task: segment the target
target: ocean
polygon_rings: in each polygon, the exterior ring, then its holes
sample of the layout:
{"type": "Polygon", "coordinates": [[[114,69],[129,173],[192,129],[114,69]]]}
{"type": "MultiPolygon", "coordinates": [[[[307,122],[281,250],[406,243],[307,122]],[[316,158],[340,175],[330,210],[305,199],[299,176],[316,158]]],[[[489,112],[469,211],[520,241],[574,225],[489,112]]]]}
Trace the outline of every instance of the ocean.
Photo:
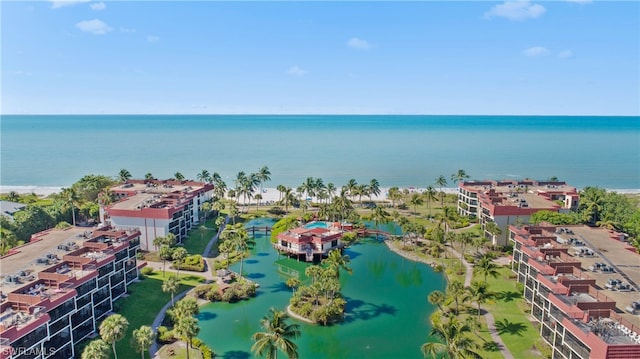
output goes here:
{"type": "Polygon", "coordinates": [[[270,115],[2,115],[0,121],[1,158],[0,183],[4,189],[17,186],[67,187],[88,173],[116,176],[121,168],[127,168],[136,179],[150,172],[157,178],[169,178],[177,171],[192,179],[203,169],[219,173],[230,186],[239,170],[250,174],[266,164],[272,173],[272,180],[264,185],[273,188],[280,184],[296,188],[308,177],[318,177],[339,187],[352,178],[363,184],[376,177],[382,187],[425,187],[433,184],[438,176],[444,175],[454,188],[449,176],[462,168],[473,179],[546,179],[554,176],[576,187],[595,186],[617,190],[640,189],[640,117],[519,116],[270,115]]]}

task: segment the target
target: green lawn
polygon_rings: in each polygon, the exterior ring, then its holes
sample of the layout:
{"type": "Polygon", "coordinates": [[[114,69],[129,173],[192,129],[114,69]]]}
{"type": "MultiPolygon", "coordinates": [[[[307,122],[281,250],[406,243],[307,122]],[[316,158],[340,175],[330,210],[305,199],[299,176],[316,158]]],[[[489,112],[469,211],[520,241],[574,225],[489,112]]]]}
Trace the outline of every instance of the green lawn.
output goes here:
{"type": "MultiPolygon", "coordinates": [[[[116,311],[127,319],[130,324],[125,337],[116,344],[119,359],[135,359],[140,358],[140,354],[135,352],[131,347],[130,342],[133,330],[138,328],[143,325],[151,325],[155,317],[165,304],[171,300],[171,294],[162,292],[162,281],[152,278],[146,278],[129,287],[129,296],[118,300],[115,305],[120,308],[116,311]]],[[[191,282],[187,285],[181,284],[177,293],[179,293],[192,287],[191,282]]]]}
{"type": "MultiPolygon", "coordinates": [[[[194,287],[198,285],[202,284],[206,281],[202,276],[194,275],[184,271],[182,271],[179,276],[180,279],[180,283],[189,286],[194,287]]],[[[147,276],[147,278],[156,280],[162,283],[167,277],[175,275],[176,273],[168,271],[165,271],[164,276],[161,270],[155,271],[151,274],[147,276]]]]}
{"type": "Polygon", "coordinates": [[[499,334],[507,347],[516,358],[535,357],[536,350],[531,350],[542,342],[539,333],[533,326],[529,320],[529,314],[523,311],[528,306],[522,297],[521,292],[516,289],[516,280],[508,277],[512,274],[509,268],[500,268],[500,275],[496,278],[488,278],[488,281],[490,290],[498,294],[498,298],[489,303],[484,304],[482,307],[490,311],[493,315],[497,323],[502,321],[507,320],[504,330],[499,334]]]}
{"type": "Polygon", "coordinates": [[[202,254],[206,246],[209,241],[217,232],[217,227],[215,224],[215,219],[208,219],[205,223],[205,228],[216,228],[215,230],[211,230],[202,228],[198,226],[189,231],[188,236],[184,241],[183,239],[183,245],[189,254],[202,254]]]}

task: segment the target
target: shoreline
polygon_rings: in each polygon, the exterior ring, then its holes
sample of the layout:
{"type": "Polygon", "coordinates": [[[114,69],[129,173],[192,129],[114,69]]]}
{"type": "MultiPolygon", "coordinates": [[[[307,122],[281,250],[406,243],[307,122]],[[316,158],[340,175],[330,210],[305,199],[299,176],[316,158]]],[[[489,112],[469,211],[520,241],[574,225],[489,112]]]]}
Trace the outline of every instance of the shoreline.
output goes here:
{"type": "MultiPolygon", "coordinates": [[[[59,193],[65,187],[59,186],[46,186],[24,185],[17,185],[13,186],[9,185],[0,185],[0,194],[6,194],[13,191],[19,194],[28,194],[35,193],[36,195],[45,197],[55,193],[59,193]]],[[[261,204],[270,201],[278,201],[280,195],[276,188],[270,187],[263,188],[261,204]]],[[[621,194],[640,194],[640,188],[636,189],[616,189],[604,188],[608,192],[615,192],[621,194]]],[[[381,192],[379,195],[370,197],[374,201],[388,201],[386,194],[391,187],[380,187],[381,192]]],[[[423,192],[426,188],[409,186],[410,187],[399,187],[400,191],[407,189],[410,193],[419,192],[423,192]]],[[[442,192],[449,194],[453,194],[457,193],[457,187],[443,187],[442,192]]],[[[246,204],[256,204],[256,200],[247,200],[246,204]]],[[[369,196],[362,196],[363,201],[369,200],[369,196]]],[[[436,192],[440,192],[440,188],[434,188],[436,192]]],[[[243,204],[242,199],[238,203],[243,204]]]]}
{"type": "Polygon", "coordinates": [[[425,258],[420,257],[417,255],[395,247],[389,240],[385,240],[384,242],[385,244],[391,251],[404,258],[412,261],[419,262],[426,264],[432,267],[433,268],[436,263],[434,262],[436,261],[429,261],[425,258]]]}

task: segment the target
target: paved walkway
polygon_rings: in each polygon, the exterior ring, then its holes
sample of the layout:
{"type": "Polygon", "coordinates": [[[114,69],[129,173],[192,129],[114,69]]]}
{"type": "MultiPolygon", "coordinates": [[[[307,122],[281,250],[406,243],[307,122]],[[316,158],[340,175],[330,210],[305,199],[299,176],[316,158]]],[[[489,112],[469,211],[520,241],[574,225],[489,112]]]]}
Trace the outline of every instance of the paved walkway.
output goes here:
{"type": "MultiPolygon", "coordinates": [[[[157,334],[157,329],[162,323],[165,317],[167,310],[171,307],[172,303],[170,300],[160,311],[152,323],[152,327],[153,331],[157,334]]],[[[149,353],[151,358],[155,358],[160,346],[155,339],[149,349],[149,353]]],[[[192,289],[188,289],[174,296],[174,302],[180,300],[192,289]]]]}
{"type": "MultiPolygon", "coordinates": [[[[211,238],[202,254],[203,258],[207,261],[207,267],[204,272],[195,272],[195,275],[202,276],[208,281],[213,281],[217,278],[215,278],[211,269],[212,259],[208,257],[212,247],[217,241],[221,233],[224,229],[229,220],[228,215],[225,219],[225,223],[221,226],[216,234],[211,238]]],[[[169,301],[158,313],[153,322],[152,327],[153,331],[157,334],[157,329],[161,324],[165,318],[166,312],[171,306],[171,301],[169,301]]],[[[155,340],[149,349],[149,353],[152,358],[155,358],[160,346],[155,340]]],[[[159,271],[162,271],[163,266],[162,262],[147,262],[147,266],[159,271]]],[[[188,289],[179,294],[174,297],[174,302],[183,298],[191,289],[188,289]]],[[[169,268],[165,265],[165,272],[177,272],[177,270],[169,268]]],[[[181,271],[184,273],[194,274],[194,272],[189,272],[181,271]]]]}
{"type": "MultiPolygon", "coordinates": [[[[502,356],[506,359],[515,359],[511,353],[506,346],[499,335],[498,331],[495,326],[495,320],[493,316],[489,311],[485,311],[483,315],[485,318],[490,335],[493,341],[498,344],[502,356]]],[[[470,286],[471,284],[473,273],[473,266],[469,263],[463,258],[462,262],[465,267],[466,272],[465,277],[464,286],[470,286]]],[[[455,255],[459,259],[461,255],[459,252],[452,247],[447,247],[449,251],[455,255]]],[[[474,302],[471,304],[477,306],[477,303],[474,302]]]]}

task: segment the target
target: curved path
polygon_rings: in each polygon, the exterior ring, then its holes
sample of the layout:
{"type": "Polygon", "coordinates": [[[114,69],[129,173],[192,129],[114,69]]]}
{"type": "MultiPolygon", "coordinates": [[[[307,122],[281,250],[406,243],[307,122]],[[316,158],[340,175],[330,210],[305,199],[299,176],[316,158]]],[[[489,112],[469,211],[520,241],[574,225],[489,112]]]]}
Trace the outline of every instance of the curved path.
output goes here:
{"type": "MultiPolygon", "coordinates": [[[[489,311],[485,311],[483,315],[485,318],[489,332],[493,341],[497,343],[503,358],[508,359],[515,359],[511,353],[506,346],[499,335],[498,331],[495,326],[495,320],[493,316],[489,311]]],[[[462,257],[462,263],[464,264],[466,272],[464,284],[466,288],[466,286],[470,286],[471,284],[473,273],[473,266],[469,263],[462,257]]],[[[461,256],[459,252],[452,247],[447,247],[451,252],[458,257],[461,256]]],[[[477,303],[473,302],[472,305],[477,305],[477,303]]]]}
{"type": "MultiPolygon", "coordinates": [[[[491,312],[485,311],[483,315],[485,318],[490,335],[493,341],[498,344],[502,356],[506,359],[515,359],[504,343],[499,335],[495,325],[495,320],[491,312]]],[[[430,264],[426,259],[419,257],[415,254],[398,249],[386,242],[385,242],[390,249],[396,253],[408,259],[425,263],[430,264]]],[[[470,286],[473,274],[473,266],[462,258],[462,263],[464,264],[466,273],[465,275],[464,286],[470,286]]],[[[460,253],[450,246],[446,248],[454,255],[460,258],[460,253]]],[[[472,305],[477,305],[477,303],[472,303],[472,305]]]]}
{"type": "MultiPolygon", "coordinates": [[[[196,274],[204,277],[208,280],[215,280],[209,266],[208,256],[212,247],[217,241],[221,233],[224,229],[230,218],[227,216],[223,225],[221,225],[217,233],[211,238],[203,252],[202,256],[207,260],[207,268],[204,273],[200,273],[196,274]]],[[[156,335],[157,333],[157,329],[161,324],[165,317],[167,310],[171,307],[172,303],[170,300],[159,312],[152,323],[152,329],[156,335]]],[[[159,349],[159,344],[154,340],[149,350],[149,354],[153,359],[155,357],[159,349]]],[[[147,262],[147,266],[154,268],[154,270],[162,270],[162,263],[156,262],[147,262]]],[[[191,289],[187,289],[174,297],[174,302],[183,298],[191,289]]],[[[167,268],[166,271],[177,272],[176,270],[167,268]]]]}
{"type": "MultiPolygon", "coordinates": [[[[160,311],[154,320],[152,324],[152,329],[156,335],[157,333],[157,329],[162,323],[165,317],[167,310],[172,306],[172,302],[170,300],[160,311]]],[[[154,358],[159,349],[159,344],[155,339],[149,349],[150,357],[154,358]]],[[[178,294],[174,298],[174,302],[180,300],[192,289],[188,289],[178,294]]]]}

